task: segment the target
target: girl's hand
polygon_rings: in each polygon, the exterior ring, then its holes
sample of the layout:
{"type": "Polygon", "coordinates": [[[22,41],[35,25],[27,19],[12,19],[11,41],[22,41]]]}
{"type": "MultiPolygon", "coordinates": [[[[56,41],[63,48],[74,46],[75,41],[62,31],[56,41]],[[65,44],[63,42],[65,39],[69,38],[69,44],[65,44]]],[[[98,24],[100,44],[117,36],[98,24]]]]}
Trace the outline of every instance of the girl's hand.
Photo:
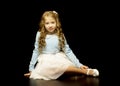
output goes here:
{"type": "Polygon", "coordinates": [[[25,77],[29,77],[31,74],[31,72],[27,73],[24,74],[25,77]]]}
{"type": "Polygon", "coordinates": [[[89,67],[85,65],[84,65],[79,68],[81,69],[88,69],[89,67]]]}

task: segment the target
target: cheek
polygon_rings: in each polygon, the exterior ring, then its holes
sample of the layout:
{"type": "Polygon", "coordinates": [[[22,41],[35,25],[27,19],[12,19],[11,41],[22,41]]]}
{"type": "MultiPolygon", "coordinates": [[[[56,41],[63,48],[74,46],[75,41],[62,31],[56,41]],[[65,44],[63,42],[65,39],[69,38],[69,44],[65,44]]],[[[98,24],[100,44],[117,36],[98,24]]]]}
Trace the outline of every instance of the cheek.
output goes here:
{"type": "Polygon", "coordinates": [[[45,28],[48,28],[48,25],[45,25],[45,28]]]}
{"type": "Polygon", "coordinates": [[[56,25],[52,26],[55,28],[58,26],[56,25]]]}

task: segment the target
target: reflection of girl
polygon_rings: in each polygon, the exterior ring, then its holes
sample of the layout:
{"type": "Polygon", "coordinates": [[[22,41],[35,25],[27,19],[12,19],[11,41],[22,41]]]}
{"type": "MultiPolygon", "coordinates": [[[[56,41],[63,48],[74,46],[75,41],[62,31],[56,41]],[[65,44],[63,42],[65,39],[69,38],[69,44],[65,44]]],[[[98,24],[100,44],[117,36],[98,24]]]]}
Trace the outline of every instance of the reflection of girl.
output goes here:
{"type": "Polygon", "coordinates": [[[74,54],[67,43],[67,42],[64,35],[62,31],[61,24],[59,20],[59,16],[57,12],[55,11],[45,11],[43,15],[42,16],[40,23],[40,28],[36,35],[35,46],[34,51],[33,49],[33,54],[30,62],[29,69],[30,72],[25,74],[24,75],[34,79],[42,79],[47,80],[56,79],[60,77],[63,73],[71,72],[74,73],[78,73],[87,75],[92,76],[99,76],[99,73],[97,69],[91,69],[88,67],[79,62],[79,61],[74,54]],[[37,62],[38,62],[36,66],[35,68],[36,61],[37,62]]]}

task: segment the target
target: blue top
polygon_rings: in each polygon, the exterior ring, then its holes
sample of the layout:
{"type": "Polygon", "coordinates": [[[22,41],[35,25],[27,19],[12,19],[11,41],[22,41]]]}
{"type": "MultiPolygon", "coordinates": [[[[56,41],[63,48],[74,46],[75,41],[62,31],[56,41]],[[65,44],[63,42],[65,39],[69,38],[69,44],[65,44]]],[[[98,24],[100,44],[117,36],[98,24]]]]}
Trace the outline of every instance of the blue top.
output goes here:
{"type": "MultiPolygon", "coordinates": [[[[43,49],[42,53],[56,53],[60,52],[60,49],[58,45],[59,41],[57,35],[53,34],[51,35],[46,35],[46,40],[45,38],[46,43],[46,47],[43,49]]],[[[39,43],[40,32],[38,31],[36,35],[35,43],[34,46],[35,47],[33,51],[31,60],[29,66],[29,71],[32,71],[33,70],[35,65],[37,61],[37,59],[40,53],[39,50],[39,45],[38,47],[39,43]]],[[[67,43],[66,39],[65,38],[65,43],[64,52],[67,56],[70,61],[76,65],[76,67],[78,67],[82,66],[82,65],[76,57],[72,51],[67,43]]]]}

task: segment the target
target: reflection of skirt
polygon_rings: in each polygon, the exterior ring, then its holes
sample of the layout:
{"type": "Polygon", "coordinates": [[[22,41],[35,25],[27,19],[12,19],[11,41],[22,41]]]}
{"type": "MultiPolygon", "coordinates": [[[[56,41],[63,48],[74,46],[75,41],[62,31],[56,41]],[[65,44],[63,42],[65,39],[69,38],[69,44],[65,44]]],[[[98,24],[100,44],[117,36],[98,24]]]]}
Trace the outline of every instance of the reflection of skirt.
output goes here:
{"type": "Polygon", "coordinates": [[[74,66],[74,64],[68,60],[65,54],[63,53],[57,53],[55,54],[41,54],[38,58],[38,65],[37,63],[36,67],[32,72],[30,78],[36,79],[40,79],[47,80],[56,79],[62,75],[66,70],[68,67],[69,66],[74,66]]]}

